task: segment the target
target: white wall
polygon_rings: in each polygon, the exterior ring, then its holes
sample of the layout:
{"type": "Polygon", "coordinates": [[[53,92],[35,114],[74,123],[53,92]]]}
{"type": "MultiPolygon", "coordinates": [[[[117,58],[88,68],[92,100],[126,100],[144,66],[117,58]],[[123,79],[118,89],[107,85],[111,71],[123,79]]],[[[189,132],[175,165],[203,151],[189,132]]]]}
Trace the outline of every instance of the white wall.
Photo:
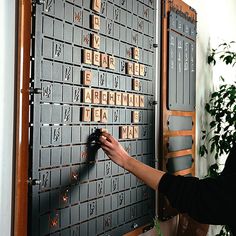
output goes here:
{"type": "Polygon", "coordinates": [[[1,31],[0,46],[0,225],[1,235],[7,236],[11,236],[11,222],[12,200],[12,181],[13,145],[13,128],[14,94],[14,76],[15,44],[15,0],[0,0],[0,27],[1,31]]]}
{"type": "MultiPolygon", "coordinates": [[[[206,175],[209,164],[209,162],[203,158],[199,156],[198,152],[199,148],[200,131],[206,124],[206,115],[203,108],[213,87],[217,86],[219,75],[223,75],[230,80],[236,80],[236,70],[232,71],[231,68],[227,67],[222,64],[219,64],[215,67],[209,66],[206,62],[208,53],[210,48],[215,48],[224,41],[229,42],[233,40],[236,41],[236,32],[235,28],[236,22],[236,1],[234,0],[184,0],[189,5],[197,11],[197,34],[197,86],[196,84],[197,92],[196,109],[197,113],[196,134],[196,172],[199,177],[203,177],[206,175]]],[[[215,235],[215,229],[210,228],[209,235],[215,235]]]]}

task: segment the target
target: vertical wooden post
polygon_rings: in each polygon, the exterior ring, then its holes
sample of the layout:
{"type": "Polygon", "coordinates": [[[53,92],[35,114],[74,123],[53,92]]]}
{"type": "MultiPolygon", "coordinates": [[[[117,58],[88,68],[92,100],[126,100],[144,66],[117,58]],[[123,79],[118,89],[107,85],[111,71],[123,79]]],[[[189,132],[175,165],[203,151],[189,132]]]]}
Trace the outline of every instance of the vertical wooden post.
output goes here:
{"type": "Polygon", "coordinates": [[[15,184],[15,198],[14,227],[14,236],[27,236],[28,210],[28,167],[29,145],[28,141],[29,127],[29,93],[30,71],[30,49],[31,27],[31,0],[19,0],[18,3],[18,23],[17,56],[17,72],[16,95],[16,132],[15,143],[16,143],[15,184]]]}

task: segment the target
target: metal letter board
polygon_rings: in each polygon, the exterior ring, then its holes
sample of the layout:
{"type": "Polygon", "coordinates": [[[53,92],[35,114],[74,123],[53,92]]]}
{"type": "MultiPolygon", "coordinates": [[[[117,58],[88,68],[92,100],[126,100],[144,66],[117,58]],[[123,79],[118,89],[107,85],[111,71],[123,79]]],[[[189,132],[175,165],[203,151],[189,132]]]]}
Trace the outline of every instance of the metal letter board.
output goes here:
{"type": "Polygon", "coordinates": [[[117,0],[113,1],[105,0],[100,1],[86,0],[45,0],[41,4],[37,4],[33,7],[33,11],[32,66],[32,86],[35,92],[31,96],[31,153],[30,172],[33,184],[29,194],[29,209],[31,209],[29,220],[29,233],[34,236],[51,235],[81,236],[102,235],[121,235],[132,230],[135,225],[141,226],[152,220],[154,213],[154,194],[139,180],[110,161],[104,154],[102,150],[98,150],[94,159],[93,152],[88,152],[86,145],[89,135],[93,134],[97,128],[105,128],[118,139],[120,138],[119,128],[125,126],[133,130],[133,138],[120,139],[121,143],[131,156],[149,165],[154,165],[154,108],[152,104],[154,97],[155,67],[154,69],[155,55],[153,45],[155,37],[155,1],[142,0],[117,0]],[[133,95],[134,101],[132,106],[121,104],[126,101],[124,96],[119,105],[111,104],[113,91],[119,100],[119,93],[133,95]],[[140,73],[136,75],[127,75],[125,66],[128,62],[140,64],[140,73]],[[94,96],[100,96],[109,96],[107,104],[97,103],[94,96]],[[140,81],[138,91],[134,90],[132,85],[134,77],[140,81]],[[103,53],[103,64],[95,65],[99,55],[93,52],[103,53]],[[134,60],[132,54],[134,48],[139,48],[139,58],[134,60]],[[133,111],[139,111],[139,118],[133,123],[132,117],[133,111]],[[89,71],[88,76],[92,74],[92,78],[86,77],[87,85],[83,84],[85,71],[89,71]],[[93,120],[97,118],[97,114],[103,114],[103,123],[93,120]],[[112,57],[116,58],[114,67],[112,63],[112,57]],[[136,131],[138,136],[134,136],[136,126],[136,131]],[[106,54],[108,61],[106,65],[106,54]]]}

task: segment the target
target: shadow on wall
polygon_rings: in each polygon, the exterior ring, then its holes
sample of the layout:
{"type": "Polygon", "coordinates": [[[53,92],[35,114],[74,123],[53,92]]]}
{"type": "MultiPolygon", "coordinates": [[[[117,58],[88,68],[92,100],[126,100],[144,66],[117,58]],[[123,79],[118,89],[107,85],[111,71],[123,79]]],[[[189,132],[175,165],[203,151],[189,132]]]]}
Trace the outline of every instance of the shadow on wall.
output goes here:
{"type": "MultiPolygon", "coordinates": [[[[54,191],[50,191],[50,196],[46,191],[45,193],[47,197],[40,198],[40,210],[43,217],[40,217],[40,231],[41,229],[40,235],[49,234],[47,233],[52,233],[58,230],[60,226],[60,219],[63,217],[69,219],[69,215],[66,214],[66,212],[62,213],[58,208],[65,207],[70,204],[71,199],[74,195],[78,194],[79,182],[82,179],[94,168],[96,156],[100,146],[97,141],[101,132],[96,131],[88,137],[87,142],[86,149],[87,155],[86,161],[81,168],[77,171],[72,172],[70,178],[65,178],[61,179],[61,186],[59,190],[58,189],[54,191]]],[[[93,215],[95,211],[95,205],[91,204],[89,210],[89,214],[93,215]]],[[[29,230],[34,236],[34,230],[38,235],[38,228],[36,227],[29,230]]],[[[79,233],[79,227],[75,228],[73,231],[79,233]]],[[[103,185],[101,185],[99,191],[103,193],[103,185]]],[[[34,216],[31,216],[33,221],[37,222],[39,220],[34,218],[34,216]]],[[[78,216],[79,211],[74,213],[75,217],[74,221],[76,221],[76,213],[78,216]]],[[[65,235],[67,235],[67,231],[66,229],[65,235]]],[[[75,207],[74,209],[79,209],[75,207]]]]}

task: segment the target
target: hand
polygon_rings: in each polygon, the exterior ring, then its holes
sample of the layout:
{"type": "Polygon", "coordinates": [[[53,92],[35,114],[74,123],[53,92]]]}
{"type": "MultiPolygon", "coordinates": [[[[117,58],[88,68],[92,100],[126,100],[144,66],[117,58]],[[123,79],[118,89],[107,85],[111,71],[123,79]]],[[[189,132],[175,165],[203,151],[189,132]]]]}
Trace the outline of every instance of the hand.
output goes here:
{"type": "Polygon", "coordinates": [[[101,143],[101,147],[109,158],[117,164],[122,167],[125,168],[126,164],[131,157],[129,155],[115,138],[110,134],[106,132],[103,132],[100,137],[99,140],[101,143]]]}

